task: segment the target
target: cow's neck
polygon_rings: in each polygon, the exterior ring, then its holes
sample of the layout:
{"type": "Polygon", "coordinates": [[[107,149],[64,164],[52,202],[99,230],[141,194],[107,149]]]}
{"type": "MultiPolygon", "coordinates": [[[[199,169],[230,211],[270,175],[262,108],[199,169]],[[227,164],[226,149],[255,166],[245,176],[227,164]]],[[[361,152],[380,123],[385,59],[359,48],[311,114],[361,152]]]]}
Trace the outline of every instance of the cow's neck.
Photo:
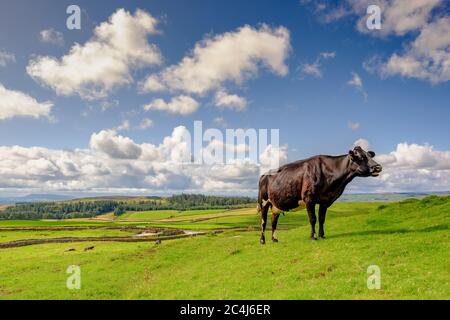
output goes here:
{"type": "Polygon", "coordinates": [[[348,155],[345,155],[341,156],[336,159],[339,170],[337,170],[336,174],[333,176],[332,181],[332,186],[344,189],[349,182],[351,182],[356,175],[354,170],[352,167],[352,162],[349,158],[348,155]]]}

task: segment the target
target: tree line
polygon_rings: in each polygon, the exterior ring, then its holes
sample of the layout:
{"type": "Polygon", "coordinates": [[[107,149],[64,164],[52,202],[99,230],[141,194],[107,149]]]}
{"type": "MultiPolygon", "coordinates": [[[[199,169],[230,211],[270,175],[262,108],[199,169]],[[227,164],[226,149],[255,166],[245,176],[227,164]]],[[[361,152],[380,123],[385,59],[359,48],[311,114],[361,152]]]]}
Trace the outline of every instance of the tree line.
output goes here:
{"type": "Polygon", "coordinates": [[[94,199],[89,201],[77,200],[54,202],[35,202],[17,203],[13,206],[7,208],[0,212],[0,219],[56,219],[87,218],[96,216],[107,213],[112,212],[116,215],[120,215],[128,211],[174,210],[182,211],[187,210],[220,209],[225,209],[247,207],[254,205],[256,199],[249,197],[239,197],[233,196],[229,197],[194,194],[182,194],[164,198],[150,197],[146,199],[134,200],[96,200],[94,199]]]}

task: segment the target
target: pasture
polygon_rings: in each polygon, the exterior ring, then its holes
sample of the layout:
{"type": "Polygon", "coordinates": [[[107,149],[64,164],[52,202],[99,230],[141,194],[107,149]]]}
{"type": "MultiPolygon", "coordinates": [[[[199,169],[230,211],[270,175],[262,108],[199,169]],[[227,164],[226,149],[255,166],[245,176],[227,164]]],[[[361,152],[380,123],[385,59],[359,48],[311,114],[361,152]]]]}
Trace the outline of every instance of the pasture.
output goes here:
{"type": "MultiPolygon", "coordinates": [[[[328,212],[326,224],[326,240],[309,241],[309,224],[305,210],[288,213],[279,220],[279,243],[268,242],[263,246],[259,244],[259,217],[254,209],[208,210],[177,211],[171,210],[128,212],[118,218],[110,214],[89,219],[53,220],[0,220],[0,246],[20,240],[71,238],[70,242],[38,244],[0,248],[0,299],[446,299],[450,298],[450,232],[450,197],[431,196],[421,200],[411,199],[396,203],[344,202],[334,204],[328,212]],[[68,265],[76,265],[81,267],[81,290],[69,290],[66,286],[68,265]],[[367,267],[377,265],[381,271],[381,289],[367,288],[367,267]],[[156,244],[155,239],[162,239],[161,244],[156,244]]],[[[270,223],[266,235],[269,240],[270,223]]]]}

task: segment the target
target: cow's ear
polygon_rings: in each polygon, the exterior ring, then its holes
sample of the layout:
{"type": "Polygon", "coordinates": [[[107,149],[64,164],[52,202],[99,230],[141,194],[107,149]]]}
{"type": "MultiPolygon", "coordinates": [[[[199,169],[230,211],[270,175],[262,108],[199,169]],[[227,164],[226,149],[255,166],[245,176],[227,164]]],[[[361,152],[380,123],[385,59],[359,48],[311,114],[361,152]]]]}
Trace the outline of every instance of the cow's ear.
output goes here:
{"type": "Polygon", "coordinates": [[[375,157],[375,152],[371,151],[368,151],[368,153],[371,158],[375,157]]]}
{"type": "Polygon", "coordinates": [[[355,154],[353,150],[349,150],[348,155],[349,155],[349,159],[352,160],[354,160],[355,154]]]}

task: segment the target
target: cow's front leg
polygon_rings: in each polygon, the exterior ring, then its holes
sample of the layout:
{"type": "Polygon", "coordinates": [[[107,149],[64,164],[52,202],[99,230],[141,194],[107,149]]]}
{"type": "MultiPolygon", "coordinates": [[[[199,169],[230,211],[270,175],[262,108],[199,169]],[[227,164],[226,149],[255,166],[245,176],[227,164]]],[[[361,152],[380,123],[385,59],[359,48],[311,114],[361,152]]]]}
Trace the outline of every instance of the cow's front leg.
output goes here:
{"type": "Polygon", "coordinates": [[[276,235],[276,231],[278,219],[280,215],[280,213],[272,213],[272,241],[274,242],[278,242],[278,239],[276,235]]]}
{"type": "Polygon", "coordinates": [[[321,239],[325,239],[324,229],[325,217],[326,219],[327,206],[323,205],[320,205],[319,210],[319,238],[321,239]]]}
{"type": "Polygon", "coordinates": [[[311,202],[306,203],[306,204],[309,220],[311,227],[311,231],[310,236],[311,240],[317,240],[316,235],[315,228],[316,220],[315,207],[315,203],[311,202]]]}

